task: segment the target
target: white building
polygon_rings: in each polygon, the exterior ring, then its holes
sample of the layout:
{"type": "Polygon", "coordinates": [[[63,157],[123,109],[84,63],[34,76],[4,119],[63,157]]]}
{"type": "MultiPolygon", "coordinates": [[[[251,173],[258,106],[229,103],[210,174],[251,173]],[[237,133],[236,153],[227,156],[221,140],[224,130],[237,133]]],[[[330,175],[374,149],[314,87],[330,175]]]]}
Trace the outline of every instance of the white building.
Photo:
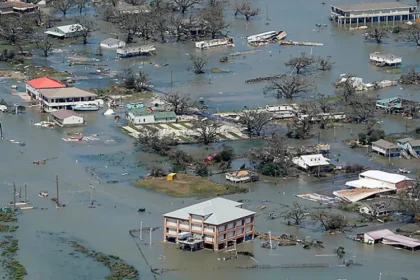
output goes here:
{"type": "Polygon", "coordinates": [[[314,155],[303,155],[299,157],[296,157],[292,159],[293,163],[297,165],[301,168],[305,170],[308,170],[320,167],[325,167],[330,165],[330,163],[329,159],[325,157],[321,154],[316,154],[314,155]]]}
{"type": "Polygon", "coordinates": [[[290,112],[288,111],[293,112],[296,110],[296,105],[266,105],[266,110],[269,112],[284,112],[282,111],[290,112]]]}
{"type": "Polygon", "coordinates": [[[405,188],[414,185],[414,180],[406,176],[398,174],[390,173],[385,172],[377,170],[369,170],[359,174],[359,180],[357,180],[346,182],[346,186],[357,188],[386,188],[395,190],[405,188]]]}
{"type": "Polygon", "coordinates": [[[100,43],[100,47],[110,49],[114,49],[118,48],[125,47],[126,43],[123,41],[117,39],[111,38],[109,38],[104,40],[100,43]]]}
{"type": "Polygon", "coordinates": [[[126,115],[127,120],[132,122],[132,123],[136,125],[141,124],[166,123],[171,123],[176,122],[177,118],[176,114],[172,111],[166,112],[162,112],[150,110],[142,109],[135,109],[128,111],[126,115]]]}
{"type": "Polygon", "coordinates": [[[77,105],[84,104],[95,101],[97,95],[93,93],[86,91],[73,87],[66,88],[48,89],[43,89],[39,90],[40,93],[39,98],[40,96],[41,107],[43,111],[50,112],[63,109],[72,109],[73,106],[77,105]]]}
{"type": "Polygon", "coordinates": [[[250,211],[242,208],[242,203],[222,198],[219,197],[164,214],[164,241],[179,242],[180,238],[186,235],[190,236],[197,235],[201,236],[205,246],[214,250],[218,250],[224,247],[230,241],[235,241],[238,243],[253,239],[255,230],[254,226],[255,212],[250,211]]]}
{"type": "Polygon", "coordinates": [[[62,39],[67,38],[76,37],[80,35],[80,33],[83,29],[83,27],[79,24],[70,24],[72,25],[59,26],[47,29],[44,33],[50,36],[62,39]]]}
{"type": "Polygon", "coordinates": [[[379,66],[400,66],[402,63],[402,57],[398,57],[393,55],[379,52],[375,52],[370,54],[370,62],[374,63],[379,66]]]}
{"type": "Polygon", "coordinates": [[[52,116],[56,124],[62,127],[68,127],[79,126],[84,125],[84,118],[78,115],[73,111],[69,110],[59,110],[51,113],[52,116]]]}
{"type": "Polygon", "coordinates": [[[203,49],[221,46],[235,46],[234,43],[234,39],[230,37],[226,38],[216,39],[211,40],[196,42],[195,44],[196,48],[203,49]]]}

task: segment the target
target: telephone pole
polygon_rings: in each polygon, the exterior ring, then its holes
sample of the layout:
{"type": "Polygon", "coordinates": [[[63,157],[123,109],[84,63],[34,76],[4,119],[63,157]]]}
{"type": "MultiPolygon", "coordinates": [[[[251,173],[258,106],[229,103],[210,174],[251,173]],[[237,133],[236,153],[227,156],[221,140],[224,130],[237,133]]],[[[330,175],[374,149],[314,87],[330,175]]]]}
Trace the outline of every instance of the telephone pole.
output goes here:
{"type": "Polygon", "coordinates": [[[13,210],[15,213],[16,209],[16,189],[15,182],[13,182],[13,210]]]}
{"type": "Polygon", "coordinates": [[[25,198],[25,202],[29,201],[28,200],[27,195],[27,184],[24,185],[24,189],[25,193],[24,191],[25,198]]]}
{"type": "Polygon", "coordinates": [[[56,175],[56,190],[57,194],[56,201],[57,206],[60,207],[59,200],[59,190],[58,179],[58,175],[56,175]]]}

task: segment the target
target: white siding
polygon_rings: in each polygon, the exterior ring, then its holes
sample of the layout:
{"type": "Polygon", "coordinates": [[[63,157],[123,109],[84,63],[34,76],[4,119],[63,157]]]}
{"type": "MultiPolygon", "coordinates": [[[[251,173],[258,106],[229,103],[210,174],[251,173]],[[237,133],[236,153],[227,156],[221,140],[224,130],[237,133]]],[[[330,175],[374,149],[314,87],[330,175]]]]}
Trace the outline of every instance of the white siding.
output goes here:
{"type": "Polygon", "coordinates": [[[72,117],[68,117],[63,120],[63,125],[70,125],[83,124],[84,121],[82,117],[76,116],[70,116],[72,117]]]}
{"type": "Polygon", "coordinates": [[[210,232],[214,232],[214,227],[212,226],[204,226],[204,231],[210,232]]]}
{"type": "Polygon", "coordinates": [[[189,222],[184,221],[180,221],[179,224],[180,229],[181,227],[184,228],[189,228],[189,222]]]}
{"type": "Polygon", "coordinates": [[[167,219],[167,225],[170,226],[176,226],[177,224],[176,220],[171,219],[167,219]]]}
{"type": "Polygon", "coordinates": [[[202,217],[198,215],[191,215],[192,219],[192,221],[197,221],[201,222],[202,221],[202,217]]]}
{"type": "Polygon", "coordinates": [[[192,224],[192,230],[200,230],[201,231],[202,230],[202,226],[197,224],[192,224]]]}
{"type": "Polygon", "coordinates": [[[167,233],[172,235],[176,235],[177,233],[178,232],[174,229],[168,229],[167,233]]]}
{"type": "Polygon", "coordinates": [[[205,241],[209,242],[213,242],[213,237],[211,236],[206,236],[205,234],[204,239],[205,241]]]}

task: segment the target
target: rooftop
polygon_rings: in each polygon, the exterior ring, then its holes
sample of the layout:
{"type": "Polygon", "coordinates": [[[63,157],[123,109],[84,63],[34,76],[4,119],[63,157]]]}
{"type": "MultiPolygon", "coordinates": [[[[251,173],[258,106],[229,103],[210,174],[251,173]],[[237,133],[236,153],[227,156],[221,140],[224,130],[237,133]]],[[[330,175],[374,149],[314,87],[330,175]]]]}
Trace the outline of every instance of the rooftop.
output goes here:
{"type": "Polygon", "coordinates": [[[98,96],[96,94],[73,87],[68,87],[66,88],[45,89],[43,89],[39,90],[41,94],[48,98],[70,98],[89,97],[94,97],[98,96]]]}
{"type": "Polygon", "coordinates": [[[103,44],[110,45],[117,44],[121,42],[122,41],[114,38],[109,38],[104,40],[100,43],[103,44]]]}
{"type": "Polygon", "coordinates": [[[316,154],[312,155],[301,155],[303,156],[293,158],[292,162],[303,168],[321,166],[325,166],[330,165],[329,159],[325,157],[321,154],[316,154]]]}
{"type": "Polygon", "coordinates": [[[140,45],[142,46],[137,46],[127,47],[121,48],[117,50],[117,53],[128,53],[142,51],[154,51],[157,49],[153,46],[155,45],[140,45]]]}
{"type": "Polygon", "coordinates": [[[399,146],[395,144],[385,140],[381,139],[375,142],[372,142],[372,146],[373,145],[386,149],[392,149],[399,148],[399,146]]]}
{"type": "Polygon", "coordinates": [[[420,140],[411,138],[404,138],[402,139],[396,140],[402,144],[407,143],[407,142],[412,146],[420,146],[420,140]]]}
{"type": "Polygon", "coordinates": [[[243,205],[241,203],[223,198],[219,197],[196,204],[171,212],[164,214],[164,217],[169,217],[179,219],[188,220],[190,214],[200,216],[204,216],[204,222],[208,224],[215,225],[219,225],[255,214],[256,213],[251,211],[238,207],[243,205]]]}
{"type": "Polygon", "coordinates": [[[387,9],[391,9],[406,8],[415,7],[414,5],[410,5],[399,2],[376,2],[372,3],[367,3],[347,4],[343,4],[331,5],[334,7],[339,9],[343,11],[369,11],[387,9]]]}
{"type": "Polygon", "coordinates": [[[27,84],[37,89],[41,89],[58,88],[64,88],[67,86],[66,85],[55,79],[47,77],[44,77],[40,78],[27,81],[27,84]]]}
{"type": "Polygon", "coordinates": [[[382,242],[383,244],[390,245],[404,246],[410,248],[415,248],[420,246],[420,240],[393,233],[393,232],[387,229],[381,229],[383,230],[378,230],[364,233],[364,234],[369,236],[373,239],[376,240],[383,239],[382,242]]]}
{"type": "Polygon", "coordinates": [[[384,53],[378,52],[373,52],[375,53],[371,53],[370,56],[375,56],[379,58],[387,59],[391,60],[396,59],[402,59],[402,57],[395,56],[391,54],[384,53]]]}
{"type": "Polygon", "coordinates": [[[395,184],[406,180],[413,180],[408,177],[399,174],[389,173],[377,170],[369,170],[359,174],[360,177],[363,178],[363,176],[368,178],[386,182],[389,183],[395,184]]]}
{"type": "Polygon", "coordinates": [[[360,180],[355,180],[346,182],[345,185],[350,187],[357,188],[375,189],[378,188],[389,188],[389,186],[383,184],[385,184],[386,183],[377,180],[365,179],[358,179],[360,180]]]}
{"type": "Polygon", "coordinates": [[[363,233],[369,236],[373,239],[376,240],[381,239],[386,236],[392,234],[393,234],[393,232],[387,229],[383,229],[379,230],[363,233]]]}
{"type": "Polygon", "coordinates": [[[384,188],[357,188],[355,189],[347,189],[336,191],[333,192],[334,195],[339,198],[347,202],[352,203],[357,202],[361,200],[366,199],[374,195],[376,195],[382,193],[391,191],[390,189],[384,188]]]}
{"type": "Polygon", "coordinates": [[[78,115],[73,111],[69,110],[57,110],[59,111],[52,112],[51,115],[57,118],[62,120],[69,117],[78,115]]]}

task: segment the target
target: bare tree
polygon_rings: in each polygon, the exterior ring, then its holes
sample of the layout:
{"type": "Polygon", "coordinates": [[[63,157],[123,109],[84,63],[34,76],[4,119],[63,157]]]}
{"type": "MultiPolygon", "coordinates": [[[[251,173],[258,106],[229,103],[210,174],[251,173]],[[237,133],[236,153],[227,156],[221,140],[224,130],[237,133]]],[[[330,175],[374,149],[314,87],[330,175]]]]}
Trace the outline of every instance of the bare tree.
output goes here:
{"type": "Polygon", "coordinates": [[[253,110],[245,110],[243,111],[239,114],[240,118],[240,122],[244,125],[245,125],[248,136],[251,137],[254,135],[260,136],[261,134],[262,129],[272,120],[272,115],[266,111],[262,110],[255,109],[253,110]]]}
{"type": "Polygon", "coordinates": [[[100,13],[103,20],[107,22],[111,21],[112,19],[116,17],[115,8],[113,6],[109,5],[103,5],[100,10],[100,13]]]}
{"type": "Polygon", "coordinates": [[[166,7],[164,7],[158,8],[154,7],[151,13],[151,17],[153,20],[154,29],[156,30],[160,37],[162,43],[163,43],[167,40],[165,40],[165,35],[169,29],[171,14],[170,8],[166,7]]]}
{"type": "Polygon", "coordinates": [[[79,33],[83,40],[83,44],[87,44],[88,40],[88,38],[92,36],[92,32],[96,31],[96,22],[91,15],[81,15],[75,18],[76,23],[80,24],[81,25],[77,27],[77,32],[79,33]]]}
{"type": "Polygon", "coordinates": [[[347,225],[347,219],[341,214],[333,212],[330,211],[332,210],[320,210],[311,214],[312,219],[317,222],[321,223],[321,224],[326,231],[341,230],[347,225]]]}
{"type": "Polygon", "coordinates": [[[316,62],[317,64],[317,69],[323,71],[330,71],[332,68],[334,64],[334,62],[332,60],[331,56],[329,56],[325,58],[321,57],[319,57],[316,62]]]}
{"type": "Polygon", "coordinates": [[[119,22],[122,27],[124,32],[126,36],[125,43],[132,43],[136,34],[141,33],[141,36],[146,40],[150,39],[151,34],[152,30],[151,26],[153,26],[153,19],[151,13],[139,12],[141,13],[129,14],[121,14],[119,17],[119,22]]]}
{"type": "Polygon", "coordinates": [[[347,106],[348,114],[357,122],[363,122],[374,116],[375,111],[376,107],[376,99],[375,97],[367,96],[363,96],[363,98],[357,95],[353,95],[348,98],[347,102],[347,106]]]}
{"type": "Polygon", "coordinates": [[[127,3],[132,5],[135,6],[141,6],[145,4],[146,2],[146,0],[126,0],[127,3]]]}
{"type": "Polygon", "coordinates": [[[413,24],[411,25],[407,25],[401,26],[399,34],[397,40],[400,41],[408,43],[415,43],[419,48],[420,44],[420,24],[413,24]]]}
{"type": "Polygon", "coordinates": [[[201,53],[197,54],[191,54],[190,57],[190,61],[191,59],[193,69],[196,74],[202,74],[204,73],[203,69],[205,66],[209,61],[208,57],[201,53]]]}
{"type": "Polygon", "coordinates": [[[206,119],[202,119],[204,120],[197,120],[192,122],[192,128],[191,126],[192,133],[192,137],[198,142],[207,145],[211,143],[216,141],[218,138],[218,134],[220,129],[220,125],[217,123],[213,121],[206,119]]]}
{"type": "Polygon", "coordinates": [[[61,12],[62,12],[64,17],[67,15],[68,10],[75,6],[76,5],[76,1],[74,0],[55,0],[52,2],[52,6],[57,10],[61,12]]]}
{"type": "Polygon", "coordinates": [[[263,147],[255,148],[250,149],[248,154],[250,161],[255,163],[259,163],[259,169],[263,175],[272,176],[287,176],[294,175],[295,170],[296,170],[292,161],[292,158],[289,152],[289,148],[287,145],[286,139],[278,134],[273,134],[272,138],[268,140],[268,145],[263,147]]]}
{"type": "Polygon", "coordinates": [[[206,31],[210,34],[213,39],[217,37],[222,35],[222,31],[228,27],[230,25],[225,21],[224,16],[224,12],[222,7],[218,6],[214,6],[212,7],[204,8],[200,10],[198,17],[206,31]]]}
{"type": "Polygon", "coordinates": [[[286,136],[290,138],[297,139],[307,139],[311,137],[311,132],[314,126],[314,122],[311,120],[315,117],[313,114],[309,113],[310,114],[305,115],[305,117],[300,116],[295,116],[291,122],[287,124],[288,132],[287,130],[286,136]]]}
{"type": "Polygon", "coordinates": [[[6,41],[10,44],[23,46],[25,44],[22,42],[29,38],[32,34],[33,30],[32,26],[28,22],[21,19],[22,18],[0,16],[0,40],[6,41]]]}
{"type": "Polygon", "coordinates": [[[149,129],[145,129],[138,135],[138,139],[135,145],[139,146],[145,150],[149,150],[154,151],[162,155],[167,155],[173,146],[177,145],[176,137],[172,135],[160,135],[158,129],[151,127],[147,128],[149,129]]]}
{"type": "Polygon", "coordinates": [[[298,202],[294,201],[292,204],[292,206],[290,206],[288,211],[286,211],[284,218],[286,220],[287,220],[289,224],[291,219],[295,225],[300,225],[307,217],[309,209],[305,206],[299,204],[298,202]]]}
{"type": "Polygon", "coordinates": [[[132,69],[128,68],[124,70],[123,78],[124,82],[124,86],[128,89],[132,89],[138,92],[145,91],[149,91],[150,89],[150,81],[148,76],[146,72],[141,71],[136,75],[132,69]]]}
{"type": "Polygon", "coordinates": [[[42,35],[38,35],[36,39],[35,38],[35,43],[38,49],[39,49],[43,52],[43,56],[46,57],[48,57],[51,52],[53,44],[51,38],[43,34],[42,35]]]}
{"type": "Polygon", "coordinates": [[[413,220],[417,217],[415,216],[420,216],[420,176],[418,171],[417,170],[416,180],[414,185],[410,188],[408,188],[399,192],[399,198],[398,209],[408,216],[413,220]]]}
{"type": "Polygon", "coordinates": [[[189,94],[182,94],[178,92],[172,92],[174,93],[169,93],[165,95],[164,100],[167,103],[171,106],[173,111],[178,115],[182,115],[186,113],[191,106],[191,98],[189,94]]]}
{"type": "Polygon", "coordinates": [[[239,14],[244,15],[247,21],[252,17],[256,16],[259,14],[259,10],[258,8],[254,8],[251,3],[247,0],[236,0],[233,6],[233,10],[235,11],[235,16],[237,16],[239,14]]]}
{"type": "Polygon", "coordinates": [[[75,0],[75,2],[77,6],[77,7],[79,10],[79,14],[81,15],[83,11],[83,9],[86,9],[86,5],[88,2],[88,0],[75,0]]]}
{"type": "Polygon", "coordinates": [[[334,104],[323,94],[319,93],[318,92],[316,102],[318,105],[321,113],[331,113],[333,110],[334,112],[333,108],[334,104]]]}
{"type": "Polygon", "coordinates": [[[284,64],[288,67],[293,71],[296,70],[296,74],[303,74],[306,72],[313,70],[316,61],[312,56],[308,56],[304,53],[302,53],[300,57],[293,57],[288,61],[284,64]]]}
{"type": "Polygon", "coordinates": [[[401,84],[411,84],[415,85],[420,83],[420,72],[417,72],[415,68],[413,67],[411,67],[408,71],[407,73],[402,74],[399,80],[401,84]]]}
{"type": "Polygon", "coordinates": [[[341,81],[336,83],[336,88],[337,94],[340,98],[343,101],[347,104],[349,98],[356,95],[356,88],[354,85],[354,77],[351,73],[345,76],[345,81],[341,82],[341,81]]]}
{"type": "Polygon", "coordinates": [[[182,14],[183,14],[192,6],[196,4],[198,4],[202,2],[201,0],[173,0],[173,1],[179,8],[182,14]]]}
{"type": "Polygon", "coordinates": [[[282,98],[293,99],[294,96],[300,93],[306,93],[311,92],[314,88],[313,82],[309,80],[306,76],[298,75],[282,75],[278,77],[269,81],[267,86],[264,89],[264,95],[272,91],[275,91],[275,98],[282,98]]]}
{"type": "Polygon", "coordinates": [[[384,38],[385,40],[387,37],[388,39],[390,30],[388,28],[382,27],[376,27],[374,28],[370,28],[364,35],[365,40],[371,41],[375,41],[378,44],[382,43],[384,38]]]}

